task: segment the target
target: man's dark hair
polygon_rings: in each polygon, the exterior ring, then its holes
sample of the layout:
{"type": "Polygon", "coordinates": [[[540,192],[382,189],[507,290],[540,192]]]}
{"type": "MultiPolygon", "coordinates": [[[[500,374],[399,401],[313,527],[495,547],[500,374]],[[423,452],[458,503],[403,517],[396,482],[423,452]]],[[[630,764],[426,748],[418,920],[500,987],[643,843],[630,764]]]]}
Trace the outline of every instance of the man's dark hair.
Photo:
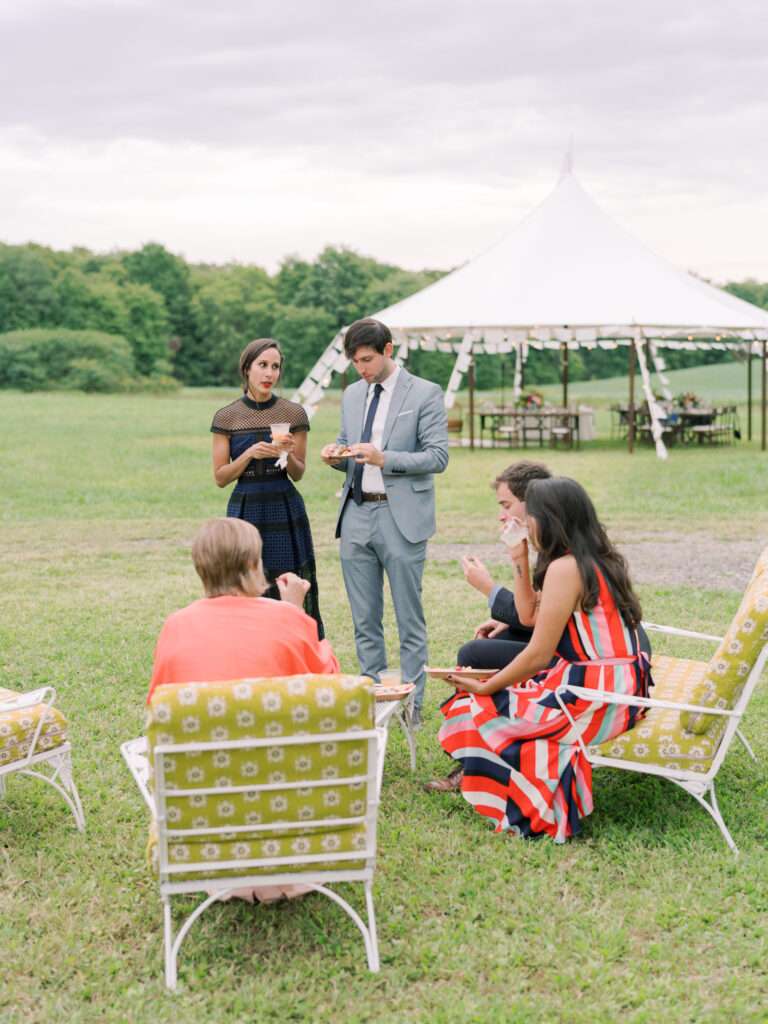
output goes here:
{"type": "Polygon", "coordinates": [[[513,495],[520,501],[525,501],[526,492],[530,483],[535,480],[542,480],[549,479],[553,476],[546,466],[540,463],[525,460],[521,460],[512,464],[503,470],[495,479],[492,486],[496,488],[501,484],[505,484],[513,495]]]}
{"type": "Polygon", "coordinates": [[[365,318],[356,321],[347,329],[344,340],[344,349],[346,357],[351,359],[360,347],[370,347],[380,354],[383,354],[386,344],[392,341],[392,337],[389,328],[381,322],[373,318],[365,318]]]}

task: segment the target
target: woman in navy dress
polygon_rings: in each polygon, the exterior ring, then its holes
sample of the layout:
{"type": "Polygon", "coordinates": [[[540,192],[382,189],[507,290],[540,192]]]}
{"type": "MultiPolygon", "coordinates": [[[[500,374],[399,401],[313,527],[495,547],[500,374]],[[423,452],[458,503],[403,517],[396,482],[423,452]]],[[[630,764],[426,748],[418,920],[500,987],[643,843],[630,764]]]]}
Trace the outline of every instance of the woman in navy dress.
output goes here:
{"type": "Polygon", "coordinates": [[[319,609],[315,559],[310,527],[304,501],[292,482],[301,479],[305,471],[308,419],[303,406],[273,394],[282,371],[283,355],[278,342],[268,338],[251,341],[241,353],[240,366],[244,395],[215,413],[212,425],[214,478],[218,486],[224,487],[237,480],[227,507],[227,516],[243,519],[255,525],[261,534],[263,546],[262,561],[271,588],[263,596],[280,598],[278,579],[284,572],[294,572],[308,584],[304,610],[317,621],[319,639],[323,639],[324,631],[319,609]],[[290,432],[278,443],[273,442],[271,428],[275,423],[288,423],[290,432]],[[287,466],[280,465],[279,458],[287,453],[287,466]]]}

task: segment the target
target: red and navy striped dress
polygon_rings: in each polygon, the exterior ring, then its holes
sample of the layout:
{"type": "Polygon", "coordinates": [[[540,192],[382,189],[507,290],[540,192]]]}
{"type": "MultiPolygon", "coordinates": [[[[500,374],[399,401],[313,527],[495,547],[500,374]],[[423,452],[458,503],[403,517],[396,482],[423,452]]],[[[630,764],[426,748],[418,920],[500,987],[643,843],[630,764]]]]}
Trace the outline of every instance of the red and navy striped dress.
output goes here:
{"type": "Polygon", "coordinates": [[[463,765],[462,794],[477,812],[496,823],[496,831],[531,836],[547,833],[558,843],[579,832],[581,818],[593,810],[591,766],[579,747],[579,738],[588,746],[615,737],[633,727],[639,710],[625,706],[592,703],[568,694],[563,696],[573,722],[562,711],[554,692],[565,683],[619,693],[646,696],[651,682],[647,658],[640,650],[637,632],[625,624],[602,574],[598,572],[599,598],[592,612],[574,611],[558,645],[555,664],[532,679],[485,697],[459,691],[442,706],[445,720],[437,737],[447,753],[463,765]]]}

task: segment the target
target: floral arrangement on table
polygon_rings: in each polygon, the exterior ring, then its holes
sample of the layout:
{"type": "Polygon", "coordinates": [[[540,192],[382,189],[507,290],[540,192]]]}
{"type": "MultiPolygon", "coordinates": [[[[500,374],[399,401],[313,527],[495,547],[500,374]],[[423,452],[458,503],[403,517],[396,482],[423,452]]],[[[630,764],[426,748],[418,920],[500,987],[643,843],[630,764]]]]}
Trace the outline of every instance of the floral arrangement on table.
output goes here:
{"type": "Polygon", "coordinates": [[[544,397],[539,391],[530,391],[521,393],[516,403],[519,408],[528,409],[541,409],[544,403],[544,397]]]}
{"type": "Polygon", "coordinates": [[[674,400],[676,405],[685,409],[696,408],[703,406],[703,401],[700,396],[690,391],[688,392],[683,392],[676,396],[674,400]]]}

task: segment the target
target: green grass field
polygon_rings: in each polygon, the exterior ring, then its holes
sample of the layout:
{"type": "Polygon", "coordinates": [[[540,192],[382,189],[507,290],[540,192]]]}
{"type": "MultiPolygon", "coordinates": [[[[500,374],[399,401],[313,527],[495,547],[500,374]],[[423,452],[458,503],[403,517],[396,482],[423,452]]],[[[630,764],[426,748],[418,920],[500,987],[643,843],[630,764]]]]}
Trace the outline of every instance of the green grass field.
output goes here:
{"type": "MultiPolygon", "coordinates": [[[[376,897],[383,967],[379,976],[366,972],[361,939],[349,920],[320,895],[270,907],[228,904],[213,908],[196,924],[181,952],[179,994],[167,997],[162,982],[161,903],[144,857],[148,817],[118,752],[120,742],[139,734],[154,642],[165,616],[201,594],[189,557],[190,538],[203,518],[224,513],[227,494],[213,486],[210,469],[209,419],[230,393],[203,390],[171,396],[0,395],[2,551],[0,601],[0,685],[21,689],[52,682],[71,725],[75,770],[87,816],[87,835],[79,836],[60,798],[32,780],[12,779],[0,811],[0,1019],[10,1022],[341,1021],[430,1022],[752,1022],[768,1020],[767,695],[762,685],[745,725],[760,763],[734,748],[720,776],[720,806],[742,852],[736,860],[693,799],[664,782],[606,772],[595,774],[595,809],[580,838],[559,848],[548,841],[524,842],[493,835],[459,797],[426,795],[418,784],[447,767],[435,739],[442,686],[430,685],[416,777],[410,775],[402,736],[391,735],[382,799],[376,897]]],[[[543,452],[553,470],[577,477],[587,486],[612,534],[627,536],[650,527],[724,537],[746,534],[768,540],[768,458],[753,444],[676,451],[662,464],[647,447],[630,458],[620,447],[601,442],[576,452],[543,452]]],[[[517,453],[453,451],[447,472],[438,481],[438,543],[489,542],[493,537],[493,499],[487,482],[517,453]]],[[[355,669],[350,623],[332,532],[340,477],[314,460],[302,484],[318,550],[321,604],[329,635],[346,671],[355,669]]],[[[423,586],[433,663],[448,663],[485,613],[480,597],[467,587],[455,562],[430,561],[423,586]]],[[[646,618],[722,633],[740,598],[733,590],[698,590],[661,584],[639,588],[646,618]]],[[[331,395],[314,419],[309,448],[316,452],[335,432],[339,399],[331,395]]],[[[690,644],[673,650],[706,656],[706,649],[690,644]]],[[[388,610],[388,634],[394,655],[396,639],[388,610]]],[[[612,398],[598,381],[596,399],[612,398]]]]}
{"type": "MultiPolygon", "coordinates": [[[[666,371],[673,395],[691,391],[715,403],[735,402],[746,403],[747,385],[746,364],[734,362],[703,365],[676,370],[666,371]]],[[[573,399],[587,398],[597,401],[626,401],[628,389],[628,377],[624,375],[619,377],[572,382],[568,390],[573,399]]],[[[757,403],[759,396],[759,362],[754,362],[753,367],[753,400],[757,403]]],[[[559,386],[548,385],[543,390],[554,398],[562,392],[559,386]]],[[[642,400],[640,379],[638,374],[636,385],[638,400],[642,400]]],[[[653,387],[658,388],[658,379],[652,376],[653,387]]]]}

